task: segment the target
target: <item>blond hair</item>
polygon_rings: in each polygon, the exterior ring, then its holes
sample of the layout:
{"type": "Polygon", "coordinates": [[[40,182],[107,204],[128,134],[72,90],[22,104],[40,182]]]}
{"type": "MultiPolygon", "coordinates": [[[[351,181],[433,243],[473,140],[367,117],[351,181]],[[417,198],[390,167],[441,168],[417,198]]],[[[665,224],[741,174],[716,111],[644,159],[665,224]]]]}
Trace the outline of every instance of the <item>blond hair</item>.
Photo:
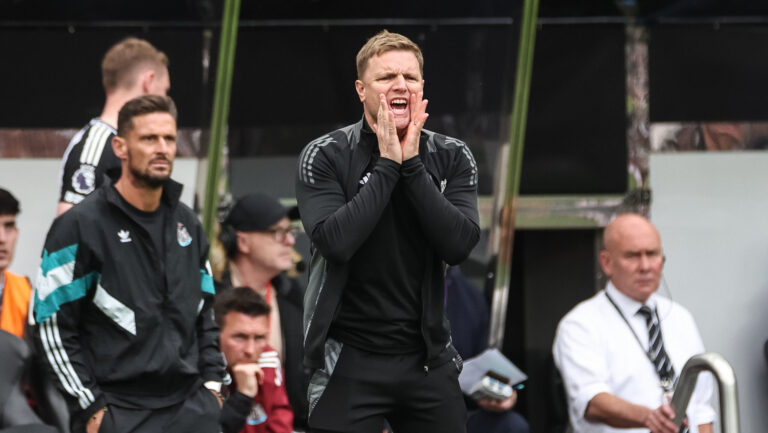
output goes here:
{"type": "Polygon", "coordinates": [[[145,40],[129,37],[112,46],[105,55],[101,64],[102,74],[102,83],[106,92],[119,87],[130,87],[135,84],[137,68],[141,66],[148,66],[155,69],[162,67],[166,68],[170,65],[166,54],[156,49],[152,44],[145,40]]]}
{"type": "Polygon", "coordinates": [[[418,61],[420,72],[423,77],[423,56],[421,50],[418,45],[408,38],[398,33],[392,33],[386,30],[382,31],[370,38],[359,51],[357,55],[356,60],[358,79],[362,79],[364,73],[368,65],[368,61],[371,57],[380,55],[385,52],[395,50],[403,50],[412,52],[418,61]]]}

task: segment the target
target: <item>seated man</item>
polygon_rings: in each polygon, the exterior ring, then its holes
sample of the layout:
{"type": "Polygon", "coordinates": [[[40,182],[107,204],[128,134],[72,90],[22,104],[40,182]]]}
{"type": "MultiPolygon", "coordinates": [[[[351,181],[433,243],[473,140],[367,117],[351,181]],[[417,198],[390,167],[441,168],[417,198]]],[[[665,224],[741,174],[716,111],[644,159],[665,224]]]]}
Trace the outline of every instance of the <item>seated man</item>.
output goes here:
{"type": "MultiPolygon", "coordinates": [[[[664,260],[659,233],[649,220],[637,214],[622,214],[609,224],[604,231],[604,248],[599,257],[601,268],[609,280],[605,290],[578,305],[560,320],[553,347],[554,360],[562,375],[568,397],[569,415],[574,432],[618,432],[629,428],[633,432],[678,433],[673,421],[674,411],[667,398],[688,358],[705,350],[692,315],[679,304],[657,294],[664,260]]],[[[711,433],[715,414],[710,405],[712,385],[710,374],[701,374],[686,412],[691,432],[711,433]]]]}
{"type": "Polygon", "coordinates": [[[0,432],[10,431],[39,432],[55,431],[54,427],[44,426],[43,422],[28,404],[30,379],[37,374],[30,373],[34,363],[32,348],[25,340],[27,336],[27,316],[32,290],[29,279],[12,273],[7,269],[12,261],[19,232],[16,223],[16,217],[19,212],[19,201],[8,191],[0,187],[0,367],[0,432]]]}
{"type": "Polygon", "coordinates": [[[232,287],[246,286],[259,293],[272,308],[268,322],[270,326],[268,341],[284,362],[286,388],[291,405],[294,410],[294,428],[303,430],[307,428],[307,389],[309,378],[302,365],[303,358],[302,307],[304,290],[298,280],[286,276],[286,271],[292,267],[296,230],[292,228],[288,210],[275,199],[263,193],[251,193],[236,200],[221,227],[220,240],[225,250],[229,263],[216,292],[232,287]]]}
{"type": "MultiPolygon", "coordinates": [[[[445,313],[450,322],[452,341],[458,352],[465,360],[480,354],[488,347],[489,320],[490,315],[488,306],[481,292],[463,275],[458,267],[450,267],[447,272],[445,278],[446,302],[445,313]]],[[[529,433],[529,425],[523,417],[512,409],[517,401],[517,392],[513,391],[512,395],[505,400],[483,399],[478,402],[465,395],[468,410],[467,433],[529,433]]]]}
{"type": "Polygon", "coordinates": [[[214,307],[216,321],[220,327],[220,345],[226,359],[228,371],[232,378],[232,383],[221,390],[226,397],[221,416],[221,425],[223,433],[289,433],[293,431],[293,413],[286,394],[281,365],[276,351],[267,344],[270,308],[259,294],[247,287],[238,287],[222,292],[216,296],[214,307]]]}
{"type": "Polygon", "coordinates": [[[18,228],[16,224],[16,217],[19,212],[19,203],[11,193],[4,189],[0,188],[0,329],[1,329],[22,339],[25,335],[26,322],[32,289],[29,280],[25,277],[11,273],[8,269],[13,257],[18,236],[18,228]]]}

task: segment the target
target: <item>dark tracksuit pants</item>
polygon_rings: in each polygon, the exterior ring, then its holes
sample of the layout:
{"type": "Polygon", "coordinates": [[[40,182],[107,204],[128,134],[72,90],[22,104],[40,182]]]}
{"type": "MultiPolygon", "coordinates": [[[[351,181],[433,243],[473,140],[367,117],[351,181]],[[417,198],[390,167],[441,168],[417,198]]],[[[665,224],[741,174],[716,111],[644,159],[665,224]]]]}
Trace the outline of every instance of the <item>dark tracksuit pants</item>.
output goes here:
{"type": "Polygon", "coordinates": [[[214,394],[206,388],[201,386],[185,400],[173,406],[157,409],[133,409],[110,405],[109,404],[103,418],[99,433],[127,433],[131,432],[150,433],[217,433],[221,430],[219,424],[220,412],[221,412],[218,400],[214,394]]]}
{"type": "Polygon", "coordinates": [[[386,419],[395,433],[423,433],[428,432],[465,433],[466,408],[458,382],[458,366],[451,361],[425,372],[423,354],[377,354],[358,349],[329,339],[326,345],[326,367],[313,373],[309,389],[310,411],[309,423],[313,433],[381,433],[386,419]]]}

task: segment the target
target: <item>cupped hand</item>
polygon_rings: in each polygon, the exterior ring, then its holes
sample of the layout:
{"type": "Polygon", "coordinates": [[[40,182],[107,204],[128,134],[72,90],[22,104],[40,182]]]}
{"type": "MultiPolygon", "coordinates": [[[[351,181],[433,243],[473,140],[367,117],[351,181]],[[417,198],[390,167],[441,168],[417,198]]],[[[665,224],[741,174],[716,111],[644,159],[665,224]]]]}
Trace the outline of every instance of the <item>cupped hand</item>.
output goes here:
{"type": "Polygon", "coordinates": [[[402,148],[396,130],[394,115],[389,108],[385,96],[380,94],[380,104],[377,116],[377,123],[371,126],[377,136],[380,156],[394,161],[401,164],[403,159],[402,148]]]}
{"type": "Polygon", "coordinates": [[[403,157],[403,161],[407,160],[417,155],[419,151],[420,134],[429,115],[426,111],[428,100],[423,99],[423,91],[410,94],[409,106],[410,112],[410,122],[407,131],[401,141],[403,157]]]}

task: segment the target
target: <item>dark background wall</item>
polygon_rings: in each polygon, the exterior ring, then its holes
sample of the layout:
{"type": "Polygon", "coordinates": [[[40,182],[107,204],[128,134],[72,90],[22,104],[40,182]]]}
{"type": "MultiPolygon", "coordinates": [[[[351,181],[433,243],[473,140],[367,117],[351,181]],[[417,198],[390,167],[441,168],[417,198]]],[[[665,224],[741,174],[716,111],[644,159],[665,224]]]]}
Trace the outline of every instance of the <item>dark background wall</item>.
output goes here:
{"type": "MultiPolygon", "coordinates": [[[[481,167],[481,193],[490,195],[497,147],[506,140],[517,36],[516,25],[510,23],[489,25],[422,25],[247,26],[240,30],[233,83],[229,144],[231,158],[294,155],[309,141],[327,131],[358,120],[362,113],[353,85],[355,77],[354,55],[366,39],[384,27],[406,34],[422,46],[425,56],[426,93],[430,101],[430,128],[465,139],[471,146],[481,167]]],[[[626,187],[625,163],[626,155],[624,116],[623,27],[615,25],[542,26],[538,34],[523,177],[522,192],[528,194],[577,193],[621,193],[626,187]]],[[[91,23],[26,25],[0,26],[0,50],[12,66],[0,69],[0,100],[0,128],[78,128],[89,118],[99,114],[103,101],[99,67],[102,54],[116,41],[130,35],[147,38],[170,56],[172,83],[170,94],[179,106],[181,127],[204,128],[209,124],[217,48],[217,29],[199,24],[187,26],[157,23],[103,27],[91,23]],[[208,70],[203,66],[206,58],[212,63],[208,70]]]]}

